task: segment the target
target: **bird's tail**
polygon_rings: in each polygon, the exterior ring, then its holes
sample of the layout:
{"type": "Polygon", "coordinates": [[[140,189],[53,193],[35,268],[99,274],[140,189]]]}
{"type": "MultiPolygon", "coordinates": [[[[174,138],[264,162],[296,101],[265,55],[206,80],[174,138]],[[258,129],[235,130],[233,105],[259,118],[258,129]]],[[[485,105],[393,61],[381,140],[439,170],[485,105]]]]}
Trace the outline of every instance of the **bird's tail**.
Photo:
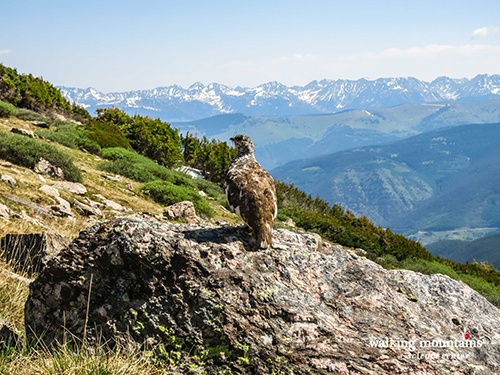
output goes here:
{"type": "Polygon", "coordinates": [[[268,224],[262,224],[259,229],[260,229],[257,236],[257,241],[256,245],[261,249],[265,249],[269,247],[272,247],[272,226],[268,224]]]}

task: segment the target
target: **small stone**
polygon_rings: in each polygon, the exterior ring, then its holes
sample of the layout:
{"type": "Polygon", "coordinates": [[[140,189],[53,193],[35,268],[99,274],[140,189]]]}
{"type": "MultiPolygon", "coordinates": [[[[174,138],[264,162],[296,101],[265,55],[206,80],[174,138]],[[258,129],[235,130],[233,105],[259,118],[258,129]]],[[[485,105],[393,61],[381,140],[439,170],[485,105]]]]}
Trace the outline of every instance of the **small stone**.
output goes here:
{"type": "Polygon", "coordinates": [[[41,191],[50,196],[55,197],[59,197],[60,195],[59,190],[54,187],[43,184],[39,189],[41,191]]]}
{"type": "Polygon", "coordinates": [[[200,221],[196,214],[195,208],[192,202],[188,201],[182,201],[166,207],[164,213],[167,219],[172,220],[179,220],[190,223],[194,223],[200,221]]]}
{"type": "Polygon", "coordinates": [[[12,128],[11,131],[13,133],[25,136],[32,138],[35,138],[35,135],[33,131],[25,129],[19,128],[12,128]]]}
{"type": "Polygon", "coordinates": [[[66,181],[58,181],[60,182],[56,182],[53,186],[58,189],[62,189],[70,192],[74,194],[83,195],[87,194],[87,190],[86,188],[83,184],[79,183],[72,182],[66,181]]]}
{"type": "Polygon", "coordinates": [[[17,185],[17,181],[11,176],[9,175],[4,174],[0,175],[0,180],[12,186],[12,187],[16,187],[17,185]]]}
{"type": "Polygon", "coordinates": [[[47,175],[54,178],[62,179],[64,178],[64,174],[61,168],[58,167],[53,165],[49,162],[43,158],[41,158],[34,168],[35,172],[43,175],[47,175]]]}
{"type": "Polygon", "coordinates": [[[42,121],[38,121],[34,120],[35,121],[29,121],[31,124],[35,126],[40,128],[49,129],[50,127],[46,122],[42,121]]]}
{"type": "Polygon", "coordinates": [[[81,214],[85,216],[95,216],[102,217],[103,215],[101,210],[97,207],[91,206],[78,201],[79,200],[74,200],[73,203],[73,207],[81,214]]]}

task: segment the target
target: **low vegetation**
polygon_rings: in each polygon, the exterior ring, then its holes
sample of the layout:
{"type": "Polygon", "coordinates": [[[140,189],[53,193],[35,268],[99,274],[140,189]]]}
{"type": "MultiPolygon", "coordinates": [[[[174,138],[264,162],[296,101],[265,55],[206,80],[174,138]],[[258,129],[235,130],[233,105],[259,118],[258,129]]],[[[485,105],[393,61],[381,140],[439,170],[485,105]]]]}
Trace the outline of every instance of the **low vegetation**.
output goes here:
{"type": "Polygon", "coordinates": [[[0,158],[21,166],[33,169],[42,158],[46,160],[55,167],[59,167],[63,171],[65,180],[75,182],[82,182],[82,173],[74,164],[69,156],[55,147],[43,141],[16,134],[4,133],[0,139],[0,158]]]}
{"type": "Polygon", "coordinates": [[[165,205],[169,205],[186,200],[193,202],[197,212],[202,215],[209,217],[213,215],[213,211],[204,196],[200,195],[199,191],[204,191],[205,195],[217,199],[222,198],[222,190],[217,185],[201,179],[195,180],[184,173],[169,169],[156,163],[150,159],[138,154],[133,151],[121,148],[108,148],[101,151],[101,156],[107,160],[100,164],[100,168],[108,172],[121,175],[127,177],[136,181],[145,183],[142,188],[142,191],[149,195],[157,202],[165,205]]]}

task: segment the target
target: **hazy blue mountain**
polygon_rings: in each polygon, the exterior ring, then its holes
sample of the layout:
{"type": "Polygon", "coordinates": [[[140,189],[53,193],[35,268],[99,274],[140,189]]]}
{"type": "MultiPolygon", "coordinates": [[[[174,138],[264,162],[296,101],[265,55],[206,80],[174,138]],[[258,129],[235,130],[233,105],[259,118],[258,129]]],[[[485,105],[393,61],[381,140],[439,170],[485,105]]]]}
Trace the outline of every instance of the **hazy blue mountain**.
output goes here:
{"type": "Polygon", "coordinates": [[[271,169],[293,160],[301,159],[330,154],[339,151],[362,146],[384,144],[435,129],[471,123],[493,123],[500,122],[500,98],[469,101],[456,101],[444,104],[432,104],[418,105],[410,104],[389,108],[366,110],[346,110],[334,114],[322,115],[287,116],[248,116],[240,114],[226,114],[189,122],[172,123],[182,131],[227,141],[231,136],[241,133],[247,134],[253,139],[256,146],[256,156],[263,166],[271,169]]]}
{"type": "Polygon", "coordinates": [[[495,233],[473,241],[450,240],[438,241],[427,246],[427,249],[434,254],[463,263],[476,261],[479,262],[487,261],[495,266],[496,269],[500,269],[500,233],[495,233]]]}
{"type": "Polygon", "coordinates": [[[185,89],[177,85],[146,90],[111,93],[103,93],[93,88],[83,89],[79,88],[59,87],[66,98],[84,106],[92,113],[99,107],[117,107],[131,114],[149,115],[167,121],[189,121],[229,113],[239,113],[250,116],[290,116],[311,114],[334,113],[348,109],[371,109],[384,108],[407,104],[424,104],[467,99],[500,97],[500,75],[479,75],[472,79],[454,79],[447,77],[441,77],[429,83],[413,78],[382,78],[375,80],[360,79],[356,80],[328,80],[314,81],[304,86],[289,87],[277,82],[269,82],[253,88],[241,87],[232,88],[218,83],[212,83],[206,86],[198,82],[185,89]]]}
{"type": "Polygon", "coordinates": [[[400,233],[410,234],[419,231],[445,231],[460,228],[500,228],[500,123],[467,125],[437,130],[415,136],[390,144],[355,148],[321,157],[291,162],[272,171],[273,176],[281,180],[294,183],[297,187],[314,196],[319,196],[332,203],[337,203],[359,215],[365,215],[379,225],[388,226],[400,233]]]}

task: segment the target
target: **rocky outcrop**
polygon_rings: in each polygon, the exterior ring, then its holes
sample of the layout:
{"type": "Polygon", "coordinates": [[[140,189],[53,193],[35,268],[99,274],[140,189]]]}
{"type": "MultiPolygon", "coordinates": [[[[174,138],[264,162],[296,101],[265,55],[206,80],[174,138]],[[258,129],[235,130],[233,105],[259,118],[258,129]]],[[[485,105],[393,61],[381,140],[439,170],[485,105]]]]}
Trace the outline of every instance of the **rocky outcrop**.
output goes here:
{"type": "Polygon", "coordinates": [[[17,272],[22,272],[30,276],[41,271],[43,267],[65,247],[71,242],[67,238],[55,233],[38,233],[36,234],[8,234],[1,238],[0,243],[0,250],[5,261],[17,272]]]}
{"type": "Polygon", "coordinates": [[[466,285],[441,275],[428,276],[409,271],[389,271],[350,250],[323,242],[317,235],[280,229],[274,231],[274,249],[256,252],[250,251],[249,234],[245,227],[215,227],[208,224],[176,224],[161,222],[146,216],[134,216],[96,224],[86,230],[45,267],[36,280],[30,284],[30,294],[25,307],[25,322],[28,343],[36,336],[48,345],[74,338],[111,343],[132,339],[172,365],[188,372],[189,363],[201,366],[210,374],[225,370],[251,374],[287,373],[300,374],[493,374],[500,372],[500,311],[466,285]]]}
{"type": "Polygon", "coordinates": [[[64,179],[64,173],[61,168],[58,167],[53,165],[49,162],[43,158],[41,158],[39,162],[36,164],[34,169],[36,173],[38,173],[42,175],[46,175],[53,178],[64,179]]]}

